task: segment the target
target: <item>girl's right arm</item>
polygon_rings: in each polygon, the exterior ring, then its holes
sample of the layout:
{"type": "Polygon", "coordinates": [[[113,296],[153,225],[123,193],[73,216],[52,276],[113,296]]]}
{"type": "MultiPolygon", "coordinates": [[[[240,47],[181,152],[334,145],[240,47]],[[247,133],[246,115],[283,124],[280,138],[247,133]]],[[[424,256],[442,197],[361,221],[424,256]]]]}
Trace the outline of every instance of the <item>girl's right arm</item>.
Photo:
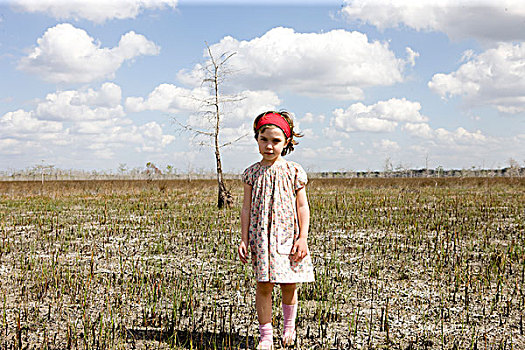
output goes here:
{"type": "Polygon", "coordinates": [[[238,249],[239,258],[243,263],[247,263],[248,259],[248,234],[250,222],[251,206],[252,186],[245,183],[244,186],[244,190],[243,203],[241,213],[241,242],[238,249]]]}

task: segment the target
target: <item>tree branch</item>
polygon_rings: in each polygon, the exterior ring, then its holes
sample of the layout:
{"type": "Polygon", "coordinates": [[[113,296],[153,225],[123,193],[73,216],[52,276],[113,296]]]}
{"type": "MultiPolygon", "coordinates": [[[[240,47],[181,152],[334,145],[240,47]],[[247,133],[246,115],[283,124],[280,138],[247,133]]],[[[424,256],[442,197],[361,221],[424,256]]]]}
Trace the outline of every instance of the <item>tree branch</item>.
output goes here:
{"type": "Polygon", "coordinates": [[[193,132],[197,134],[213,137],[215,136],[215,133],[213,132],[200,130],[193,127],[187,124],[183,124],[174,118],[174,120],[179,126],[187,131],[189,131],[193,132]]]}
{"type": "Polygon", "coordinates": [[[242,135],[236,139],[232,141],[227,142],[219,146],[221,148],[226,147],[224,146],[228,146],[236,142],[237,142],[243,138],[249,135],[249,133],[245,133],[247,134],[242,135]]]}

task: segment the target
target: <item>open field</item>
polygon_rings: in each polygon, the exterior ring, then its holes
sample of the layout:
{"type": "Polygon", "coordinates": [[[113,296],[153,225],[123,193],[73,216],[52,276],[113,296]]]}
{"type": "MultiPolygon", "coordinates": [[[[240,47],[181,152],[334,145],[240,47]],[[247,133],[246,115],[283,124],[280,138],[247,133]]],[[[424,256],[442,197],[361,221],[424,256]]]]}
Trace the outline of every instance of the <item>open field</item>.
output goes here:
{"type": "MultiPolygon", "coordinates": [[[[235,254],[240,239],[241,182],[229,181],[236,198],[235,208],[219,212],[215,207],[216,194],[215,181],[177,181],[112,181],[0,182],[0,348],[139,348],[222,349],[253,348],[257,341],[257,328],[251,267],[242,265],[235,254]]],[[[525,349],[525,178],[477,178],[421,179],[375,179],[311,180],[308,191],[312,215],[309,242],[315,265],[317,283],[301,285],[298,321],[298,348],[307,349],[385,348],[402,349],[525,349]]],[[[274,325],[281,328],[280,299],[277,287],[274,302],[274,325]]]]}

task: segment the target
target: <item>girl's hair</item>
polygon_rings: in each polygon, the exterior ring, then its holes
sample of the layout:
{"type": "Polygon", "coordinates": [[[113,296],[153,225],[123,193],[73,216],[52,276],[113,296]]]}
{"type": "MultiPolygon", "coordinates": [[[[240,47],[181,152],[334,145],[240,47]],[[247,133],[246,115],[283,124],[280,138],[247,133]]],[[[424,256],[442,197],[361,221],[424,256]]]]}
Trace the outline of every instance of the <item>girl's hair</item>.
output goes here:
{"type": "Polygon", "coordinates": [[[303,137],[303,134],[294,132],[294,126],[292,116],[289,112],[285,111],[278,112],[274,111],[267,111],[257,116],[254,122],[253,127],[255,135],[254,135],[256,140],[258,139],[258,135],[268,128],[275,127],[279,127],[272,124],[268,124],[262,125],[258,130],[257,127],[258,122],[264,115],[268,114],[273,113],[281,115],[290,127],[291,135],[287,140],[289,141],[287,145],[283,150],[281,154],[283,156],[293,151],[295,145],[299,143],[293,137],[303,137]]]}

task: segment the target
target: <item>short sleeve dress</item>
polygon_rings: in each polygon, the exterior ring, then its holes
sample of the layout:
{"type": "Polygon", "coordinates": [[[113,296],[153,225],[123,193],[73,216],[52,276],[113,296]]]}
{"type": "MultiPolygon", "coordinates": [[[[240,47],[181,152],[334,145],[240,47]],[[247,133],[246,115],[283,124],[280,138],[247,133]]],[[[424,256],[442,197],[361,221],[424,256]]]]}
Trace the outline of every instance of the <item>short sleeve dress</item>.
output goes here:
{"type": "Polygon", "coordinates": [[[307,182],[307,175],[301,166],[294,162],[283,160],[268,166],[262,165],[258,162],[250,166],[243,172],[242,180],[252,187],[251,214],[248,234],[253,266],[257,281],[261,282],[284,283],[313,282],[315,277],[310,252],[299,262],[294,262],[290,256],[293,245],[299,234],[299,228],[297,216],[296,191],[305,186],[307,182]]]}

